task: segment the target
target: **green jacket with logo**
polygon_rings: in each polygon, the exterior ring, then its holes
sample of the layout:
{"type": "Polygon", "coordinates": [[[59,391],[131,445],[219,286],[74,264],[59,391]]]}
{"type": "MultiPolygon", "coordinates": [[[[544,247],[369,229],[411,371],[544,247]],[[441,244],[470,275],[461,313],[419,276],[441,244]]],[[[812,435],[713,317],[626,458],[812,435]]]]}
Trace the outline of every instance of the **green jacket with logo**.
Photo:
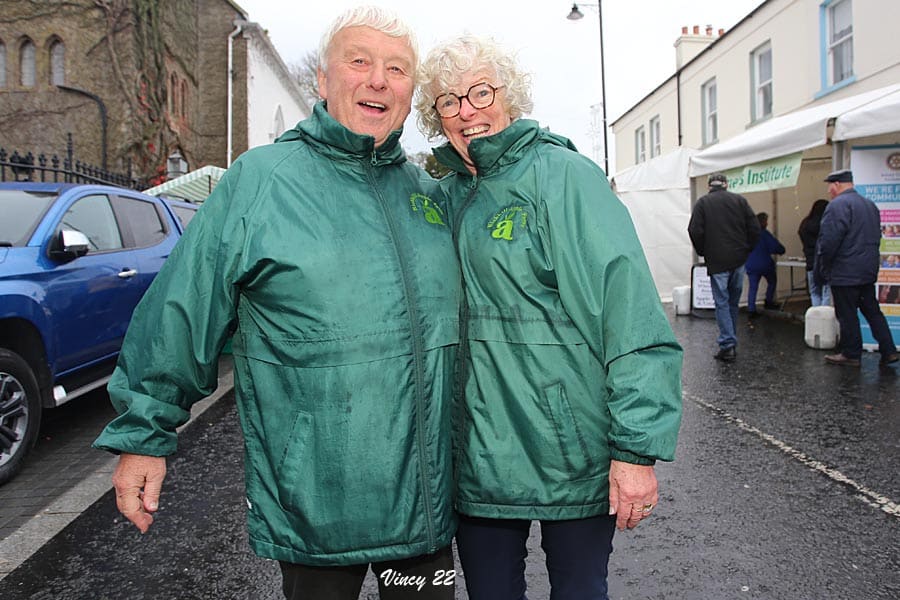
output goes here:
{"type": "Polygon", "coordinates": [[[216,389],[218,356],[232,332],[236,399],[245,442],[245,473],[250,544],[259,556],[309,565],[353,564],[423,555],[450,544],[456,525],[451,496],[450,393],[458,339],[459,273],[447,219],[434,182],[420,169],[407,162],[396,132],[376,151],[373,137],[354,134],[333,120],[319,103],[312,115],[273,144],[248,151],[232,166],[199,212],[137,309],[108,390],[119,415],[94,444],[113,451],[162,456],[176,452],[176,427],[188,420],[191,404],[216,389]]]}
{"type": "Polygon", "coordinates": [[[534,120],[518,120],[497,135],[473,140],[468,148],[479,173],[473,178],[449,144],[435,150],[437,159],[457,172],[441,181],[450,198],[453,230],[464,279],[464,395],[454,413],[456,506],[460,513],[477,517],[557,520],[583,518],[608,513],[610,459],[645,465],[673,459],[681,414],[681,351],[664,313],[628,212],[612,192],[602,171],[574,150],[569,141],[542,130],[534,120]]]}

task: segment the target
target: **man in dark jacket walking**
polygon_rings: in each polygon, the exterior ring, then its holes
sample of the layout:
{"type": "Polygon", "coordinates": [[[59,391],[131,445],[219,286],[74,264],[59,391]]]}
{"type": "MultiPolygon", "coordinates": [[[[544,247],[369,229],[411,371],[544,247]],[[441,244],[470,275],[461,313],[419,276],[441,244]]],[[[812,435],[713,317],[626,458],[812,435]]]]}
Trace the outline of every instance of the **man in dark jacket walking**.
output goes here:
{"type": "Polygon", "coordinates": [[[856,192],[853,186],[853,177],[850,169],[831,172],[826,179],[831,200],[822,218],[817,246],[814,273],[817,282],[830,284],[837,318],[840,326],[840,353],[824,357],[831,364],[859,367],[862,353],[862,340],[857,308],[865,317],[879,346],[882,365],[900,361],[890,330],[877,302],[875,288],[880,262],[879,244],[881,239],[880,214],[876,205],[856,192]]]}
{"type": "Polygon", "coordinates": [[[696,253],[704,257],[711,284],[719,333],[717,341],[719,349],[714,358],[728,363],[736,359],[736,322],[747,258],[759,239],[760,229],[757,218],[744,197],[727,191],[727,179],[724,174],[716,173],[709,177],[709,193],[701,197],[694,206],[688,228],[689,235],[696,253]]]}

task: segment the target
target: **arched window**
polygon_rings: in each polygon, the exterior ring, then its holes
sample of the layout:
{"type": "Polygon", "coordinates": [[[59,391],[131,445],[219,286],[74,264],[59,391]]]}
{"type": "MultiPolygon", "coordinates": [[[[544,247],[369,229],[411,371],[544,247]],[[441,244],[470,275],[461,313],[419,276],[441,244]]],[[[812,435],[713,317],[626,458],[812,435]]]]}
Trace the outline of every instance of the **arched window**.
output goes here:
{"type": "Polygon", "coordinates": [[[52,42],[50,46],[50,85],[65,85],[65,47],[62,41],[57,39],[52,42]]]}
{"type": "Polygon", "coordinates": [[[6,48],[5,44],[0,40],[0,88],[6,88],[6,56],[7,58],[6,48]]]}
{"type": "Polygon", "coordinates": [[[168,111],[171,116],[175,116],[177,105],[176,95],[177,97],[177,76],[173,71],[170,75],[168,90],[168,111]]]}
{"type": "Polygon", "coordinates": [[[20,46],[20,84],[24,87],[34,87],[36,80],[36,52],[35,45],[31,41],[26,39],[20,46]]]}
{"type": "Polygon", "coordinates": [[[280,136],[285,130],[284,118],[281,106],[279,105],[277,108],[274,120],[273,127],[274,137],[273,135],[273,140],[280,136]]]}
{"type": "Polygon", "coordinates": [[[180,93],[179,97],[180,101],[180,114],[182,118],[187,118],[187,99],[188,93],[186,80],[182,80],[181,83],[180,93]]]}

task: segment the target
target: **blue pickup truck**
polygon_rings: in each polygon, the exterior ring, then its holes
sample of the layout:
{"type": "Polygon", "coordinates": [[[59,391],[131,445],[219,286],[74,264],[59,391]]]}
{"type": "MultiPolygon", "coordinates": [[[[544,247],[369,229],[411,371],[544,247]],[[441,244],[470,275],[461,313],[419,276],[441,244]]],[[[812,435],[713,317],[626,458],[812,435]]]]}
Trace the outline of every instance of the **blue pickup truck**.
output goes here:
{"type": "Polygon", "coordinates": [[[0,183],[0,485],[15,476],[36,440],[43,409],[55,407],[104,385],[110,376],[133,311],[181,235],[198,206],[149,196],[125,189],[95,184],[24,183],[0,183]]]}

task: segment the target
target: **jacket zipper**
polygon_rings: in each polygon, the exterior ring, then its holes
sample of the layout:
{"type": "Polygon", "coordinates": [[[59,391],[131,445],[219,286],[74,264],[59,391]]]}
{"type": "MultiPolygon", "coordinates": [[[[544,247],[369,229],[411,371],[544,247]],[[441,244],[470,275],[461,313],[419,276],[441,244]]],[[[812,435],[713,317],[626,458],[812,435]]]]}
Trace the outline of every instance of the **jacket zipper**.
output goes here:
{"type": "MultiPolygon", "coordinates": [[[[459,212],[455,217],[451,232],[460,269],[461,290],[462,294],[460,305],[460,336],[459,353],[455,378],[454,425],[461,428],[465,392],[467,365],[469,351],[468,334],[469,306],[467,298],[465,279],[462,275],[462,259],[459,244],[459,234],[463,216],[473,201],[479,184],[479,177],[475,175],[469,185],[469,189],[466,199],[459,212]]],[[[462,441],[458,439],[454,446],[453,475],[454,485],[458,485],[459,449],[462,441]]]]}
{"type": "Polygon", "coordinates": [[[376,151],[372,151],[371,165],[366,170],[370,183],[378,200],[386,221],[398,261],[412,331],[415,383],[416,441],[421,473],[421,490],[426,516],[426,521],[429,549],[428,554],[437,552],[434,519],[433,500],[429,489],[430,473],[426,452],[425,433],[425,415],[423,361],[424,357],[423,336],[418,323],[418,316],[409,279],[407,263],[400,249],[399,238],[393,219],[377,184],[374,170],[377,163],[376,151]]]}

